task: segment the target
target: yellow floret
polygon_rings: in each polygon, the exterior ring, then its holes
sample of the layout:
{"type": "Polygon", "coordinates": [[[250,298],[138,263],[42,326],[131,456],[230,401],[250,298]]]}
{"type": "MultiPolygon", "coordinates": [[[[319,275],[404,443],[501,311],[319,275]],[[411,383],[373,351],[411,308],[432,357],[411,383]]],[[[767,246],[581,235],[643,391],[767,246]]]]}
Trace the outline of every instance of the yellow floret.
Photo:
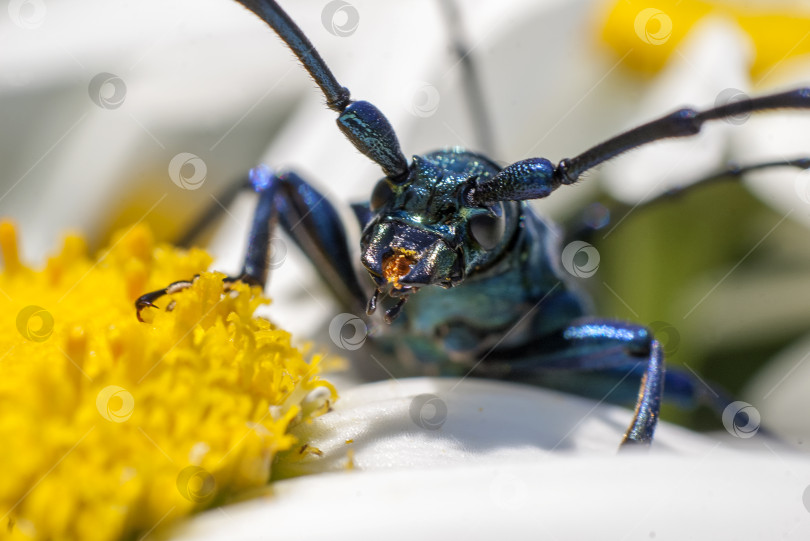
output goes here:
{"type": "Polygon", "coordinates": [[[750,69],[754,78],[762,77],[787,59],[810,53],[810,40],[806,39],[810,21],[808,13],[763,3],[758,7],[728,0],[658,0],[652,3],[647,0],[618,0],[611,7],[601,36],[607,44],[623,57],[623,64],[651,74],[659,72],[696,23],[708,16],[720,17],[737,24],[749,37],[754,47],[754,55],[750,69]]]}
{"type": "Polygon", "coordinates": [[[224,291],[221,274],[204,272],[211,260],[202,250],[181,251],[168,246],[155,246],[149,230],[139,226],[115,237],[109,249],[90,260],[83,239],[68,236],[61,251],[40,272],[27,268],[18,257],[14,227],[4,222],[0,226],[0,248],[5,266],[0,278],[0,460],[0,538],[105,540],[133,537],[169,523],[186,514],[222,501],[230,494],[266,484],[274,455],[296,443],[288,431],[291,425],[324,409],[309,407],[302,412],[302,402],[312,390],[323,386],[329,399],[336,397],[332,386],[318,377],[320,357],[307,360],[290,342],[290,334],[253,315],[257,307],[270,301],[261,297],[261,289],[238,283],[231,292],[224,291]],[[133,302],[139,295],[200,273],[192,287],[157,303],[163,308],[174,300],[172,311],[148,308],[143,314],[148,323],[137,322],[133,302]]]}

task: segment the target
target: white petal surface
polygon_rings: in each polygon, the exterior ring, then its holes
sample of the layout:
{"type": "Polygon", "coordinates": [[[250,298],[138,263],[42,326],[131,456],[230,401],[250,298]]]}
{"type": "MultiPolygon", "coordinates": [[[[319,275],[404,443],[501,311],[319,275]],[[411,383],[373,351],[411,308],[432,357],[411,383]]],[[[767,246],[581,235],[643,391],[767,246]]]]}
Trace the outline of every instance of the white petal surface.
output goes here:
{"type": "Polygon", "coordinates": [[[758,404],[759,412],[769,428],[804,449],[810,448],[810,418],[806,413],[806,403],[810,384],[810,336],[804,338],[787,347],[781,352],[767,365],[760,372],[754,379],[744,395],[749,402],[758,404]]]}
{"type": "Polygon", "coordinates": [[[522,385],[472,380],[413,379],[369,384],[347,391],[332,411],[304,430],[324,456],[307,455],[294,472],[327,472],[273,483],[264,497],[201,515],[175,531],[172,540],[329,539],[506,539],[803,539],[810,534],[810,514],[802,499],[810,478],[810,461],[758,436],[744,441],[746,450],[735,445],[741,442],[725,434],[717,439],[696,435],[665,423],[660,426],[652,452],[616,454],[617,443],[630,416],[629,411],[522,385]],[[446,419],[437,430],[424,429],[413,421],[414,398],[423,394],[436,395],[447,407],[446,419]],[[346,471],[349,449],[353,449],[354,471],[346,471]]]}

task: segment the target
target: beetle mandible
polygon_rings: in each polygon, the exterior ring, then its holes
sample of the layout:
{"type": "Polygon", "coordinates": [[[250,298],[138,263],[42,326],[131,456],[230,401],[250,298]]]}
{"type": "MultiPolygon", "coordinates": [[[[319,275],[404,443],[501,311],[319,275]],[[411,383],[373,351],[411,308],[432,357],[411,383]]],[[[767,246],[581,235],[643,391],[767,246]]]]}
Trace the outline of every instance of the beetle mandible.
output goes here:
{"type": "MultiPolygon", "coordinates": [[[[729,103],[705,110],[681,109],[628,131],[556,164],[544,158],[527,158],[502,168],[485,156],[457,147],[415,156],[407,162],[393,128],[381,111],[368,101],[354,101],[327,66],[310,41],[282,9],[273,0],[237,0],[267,23],[286,43],[323,92],[328,107],[338,114],[337,125],[347,139],[363,154],[381,167],[384,177],[375,185],[368,203],[353,205],[361,230],[361,262],[375,289],[368,291],[368,280],[355,272],[343,225],[333,205],[311,184],[293,172],[277,173],[262,165],[250,171],[251,185],[259,194],[242,271],[224,282],[240,281],[263,286],[268,279],[270,239],[278,224],[306,255],[346,309],[355,313],[382,314],[387,331],[374,338],[375,347],[440,367],[441,373],[489,377],[551,385],[563,372],[608,373],[641,377],[634,413],[621,445],[650,444],[653,438],[665,382],[687,399],[696,399],[699,393],[691,377],[676,371],[665,372],[662,346],[643,325],[588,316],[585,297],[567,282],[559,266],[560,249],[551,225],[532,211],[525,201],[544,198],[559,188],[579,182],[585,172],[629,150],[666,138],[688,137],[699,133],[703,123],[758,111],[782,108],[810,108],[810,89],[806,88],[729,103]]],[[[178,281],[161,290],[145,294],[136,301],[138,316],[159,298],[189,286],[191,281],[178,281]]],[[[725,172],[737,177],[746,171],[774,166],[809,167],[807,159],[749,165],[725,172]]],[[[728,401],[718,397],[713,405],[720,410],[728,401]]]]}

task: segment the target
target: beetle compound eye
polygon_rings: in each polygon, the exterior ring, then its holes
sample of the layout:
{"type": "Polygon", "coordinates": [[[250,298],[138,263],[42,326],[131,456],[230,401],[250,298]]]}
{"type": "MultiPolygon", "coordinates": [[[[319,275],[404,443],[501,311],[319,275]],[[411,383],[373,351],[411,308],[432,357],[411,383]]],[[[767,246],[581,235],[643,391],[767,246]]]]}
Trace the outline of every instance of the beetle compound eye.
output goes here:
{"type": "Polygon", "coordinates": [[[393,198],[393,192],[387,180],[383,179],[378,182],[371,195],[370,202],[370,206],[371,210],[376,212],[388,203],[393,198]]]}
{"type": "Polygon", "coordinates": [[[505,231],[505,219],[501,208],[499,215],[491,214],[481,214],[474,216],[470,219],[470,232],[473,238],[483,249],[488,250],[495,248],[500,241],[505,231]]]}

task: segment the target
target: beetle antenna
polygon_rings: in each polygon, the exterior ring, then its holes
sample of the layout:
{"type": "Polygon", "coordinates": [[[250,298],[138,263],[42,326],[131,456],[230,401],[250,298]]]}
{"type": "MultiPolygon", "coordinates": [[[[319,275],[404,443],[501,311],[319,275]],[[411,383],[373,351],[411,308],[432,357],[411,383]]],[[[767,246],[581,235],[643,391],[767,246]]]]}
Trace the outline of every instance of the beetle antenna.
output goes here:
{"type": "Polygon", "coordinates": [[[617,156],[635,148],[663,139],[697,135],[705,122],[756,112],[777,109],[810,109],[810,87],[734,102],[717,107],[699,111],[689,108],[684,108],[618,135],[596,146],[573,158],[561,160],[556,167],[544,158],[531,158],[511,164],[487,181],[472,188],[468,195],[468,201],[474,205],[487,206],[499,201],[539,199],[547,196],[561,185],[568,185],[577,182],[583,173],[617,156]]]}
{"type": "Polygon", "coordinates": [[[339,84],[335,77],[312,44],[303,32],[281,8],[273,1],[237,0],[245,7],[256,14],[273,29],[298,58],[301,63],[325,95],[328,107],[340,114],[351,102],[349,90],[339,84]]]}
{"type": "Polygon", "coordinates": [[[706,121],[717,120],[760,111],[791,108],[802,109],[810,109],[810,88],[802,88],[796,90],[728,103],[724,105],[701,111],[689,108],[684,108],[618,135],[600,144],[573,158],[561,160],[555,171],[555,175],[562,184],[573,184],[586,171],[627,151],[662,139],[691,136],[698,134],[706,121]]]}
{"type": "Polygon", "coordinates": [[[236,0],[254,13],[273,29],[298,58],[300,62],[323,92],[329,108],[339,113],[337,121],[338,127],[359,151],[381,166],[385,175],[394,183],[402,183],[407,179],[408,165],[393,129],[386,117],[371,102],[361,101],[352,102],[348,88],[341,86],[315,48],[303,32],[281,8],[274,0],[236,0]]]}

